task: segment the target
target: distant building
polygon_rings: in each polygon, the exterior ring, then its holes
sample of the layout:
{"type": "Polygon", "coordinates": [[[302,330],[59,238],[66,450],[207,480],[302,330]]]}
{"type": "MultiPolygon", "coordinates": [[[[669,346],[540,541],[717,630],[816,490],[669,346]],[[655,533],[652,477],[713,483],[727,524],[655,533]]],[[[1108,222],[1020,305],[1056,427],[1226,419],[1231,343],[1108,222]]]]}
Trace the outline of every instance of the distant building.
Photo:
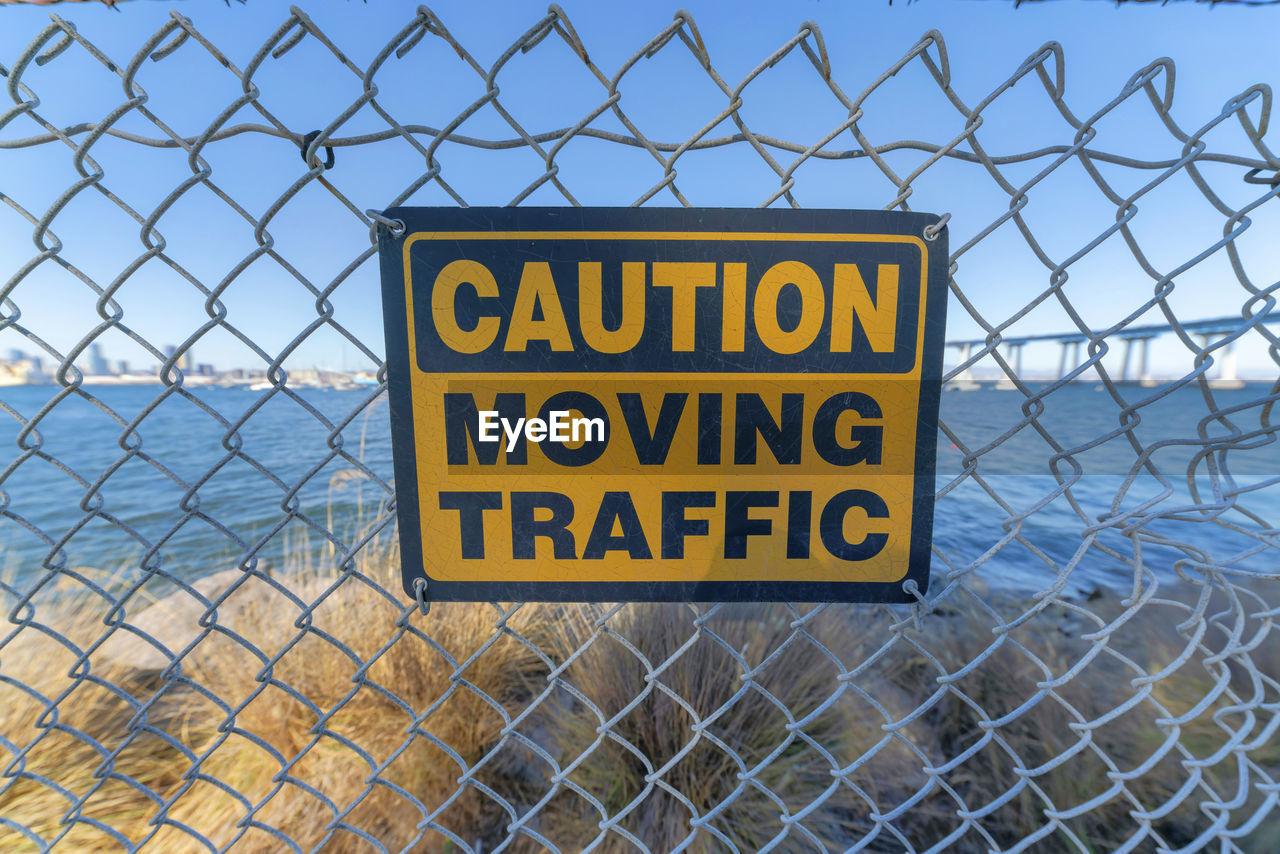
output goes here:
{"type": "Polygon", "coordinates": [[[102,348],[100,344],[95,343],[90,345],[89,372],[92,375],[105,375],[110,374],[110,368],[107,361],[102,352],[102,348]]]}
{"type": "Polygon", "coordinates": [[[8,386],[47,382],[49,378],[43,371],[42,361],[39,357],[22,354],[22,358],[16,359],[0,359],[0,386],[8,386]]]}
{"type": "MultiPolygon", "coordinates": [[[[184,372],[195,373],[196,369],[192,349],[186,349],[179,358],[177,362],[177,367],[184,372]]],[[[177,347],[173,345],[165,345],[163,349],[166,359],[172,359],[177,351],[177,347]]]]}
{"type": "Polygon", "coordinates": [[[214,368],[211,364],[205,363],[199,363],[196,368],[196,373],[201,376],[215,376],[214,368]]]}
{"type": "Polygon", "coordinates": [[[128,361],[124,360],[119,360],[117,363],[117,373],[124,376],[130,372],[130,366],[128,361]]]}
{"type": "Polygon", "coordinates": [[[21,349],[13,348],[8,351],[8,356],[10,360],[16,362],[26,360],[26,355],[21,349]]]}

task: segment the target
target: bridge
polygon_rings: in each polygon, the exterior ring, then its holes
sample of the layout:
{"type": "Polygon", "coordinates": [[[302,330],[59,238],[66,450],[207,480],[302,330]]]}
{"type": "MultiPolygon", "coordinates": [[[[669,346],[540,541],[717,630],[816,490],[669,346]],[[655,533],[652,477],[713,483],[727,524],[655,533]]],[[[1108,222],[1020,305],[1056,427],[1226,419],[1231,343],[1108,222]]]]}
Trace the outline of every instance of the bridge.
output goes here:
{"type": "MultiPolygon", "coordinates": [[[[1055,342],[1062,348],[1056,377],[1060,379],[1080,366],[1080,345],[1101,338],[1102,332],[1084,333],[1078,331],[1066,333],[1051,333],[1017,336],[1000,336],[999,346],[1004,347],[1016,375],[1022,376],[1022,350],[1028,343],[1055,342]]],[[[1173,324],[1151,324],[1127,327],[1108,335],[1108,339],[1118,339],[1124,343],[1120,382],[1154,383],[1149,371],[1149,344],[1154,339],[1174,331],[1173,324]],[[1135,341],[1138,347],[1136,371],[1130,372],[1135,341]]],[[[1178,328],[1201,339],[1204,348],[1212,341],[1237,331],[1247,323],[1275,326],[1280,323],[1280,314],[1269,313],[1261,318],[1225,317],[1179,322],[1178,328]]],[[[1237,375],[1236,340],[1226,343],[1219,361],[1220,373],[1210,382],[1217,387],[1226,388],[1244,385],[1237,375]]],[[[988,339],[948,340],[944,346],[960,350],[959,365],[968,362],[975,347],[984,348],[989,346],[988,339]]],[[[948,387],[958,389],[976,388],[978,384],[968,366],[948,383],[948,387]]],[[[1006,376],[997,382],[997,387],[1012,387],[1012,381],[1006,376]]]]}

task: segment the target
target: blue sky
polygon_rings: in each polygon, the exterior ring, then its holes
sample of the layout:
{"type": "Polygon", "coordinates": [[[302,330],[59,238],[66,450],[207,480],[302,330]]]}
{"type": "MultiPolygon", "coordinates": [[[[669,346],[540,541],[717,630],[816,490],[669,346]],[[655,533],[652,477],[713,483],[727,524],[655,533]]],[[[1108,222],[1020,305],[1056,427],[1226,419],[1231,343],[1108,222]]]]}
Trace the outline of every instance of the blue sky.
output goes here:
{"type": "MultiPolygon", "coordinates": [[[[731,3],[687,1],[716,69],[732,87],[811,19],[822,28],[835,80],[854,97],[932,28],[945,36],[956,94],[972,106],[1048,40],[1060,42],[1066,58],[1066,102],[1083,118],[1111,100],[1135,71],[1163,55],[1177,62],[1173,119],[1188,132],[1217,117],[1224,103],[1257,82],[1276,83],[1275,42],[1280,9],[1180,3],[1168,5],[1060,1],[1014,7],[1001,1],[731,3]]],[[[289,14],[287,2],[167,3],[133,0],[112,11],[94,3],[0,9],[0,63],[9,68],[56,12],[116,61],[125,65],[176,8],[242,69],[289,14]]],[[[723,109],[726,100],[682,45],[674,42],[624,76],[621,106],[650,138],[678,143],[723,109]]],[[[570,126],[600,103],[605,90],[555,37],[510,61],[498,78],[502,102],[531,133],[570,126]]],[[[257,75],[261,104],[293,131],[304,132],[327,125],[360,94],[360,82],[312,38],[277,60],[268,58],[257,75]]],[[[391,59],[378,77],[379,101],[401,121],[441,126],[484,92],[484,82],[439,39],[428,38],[403,59],[391,59]]],[[[268,226],[276,246],[298,274],[322,289],[358,254],[364,240],[353,215],[313,181],[268,226]]],[[[846,114],[798,50],[747,87],[741,115],[755,131],[809,145],[840,123],[846,114]]],[[[178,198],[158,223],[170,257],[206,285],[220,281],[256,246],[251,227],[203,186],[178,198]]],[[[137,76],[153,113],[182,136],[196,136],[240,94],[239,82],[192,41],[161,63],[144,62],[137,76]]],[[[315,318],[315,301],[290,272],[263,258],[238,275],[223,295],[229,320],[274,356],[315,318]]],[[[1000,322],[1049,286],[1049,271],[1008,224],[961,259],[957,280],[985,318],[1000,322]]],[[[1220,237],[1223,221],[1185,176],[1177,176],[1140,201],[1133,229],[1153,266],[1171,270],[1220,237]]],[[[1115,220],[1115,211],[1080,168],[1069,163],[1035,189],[1024,215],[1042,249],[1056,260],[1067,259],[1115,220]]],[[[54,222],[67,259],[100,284],[112,282],[144,251],[137,224],[93,188],[78,194],[54,222]]],[[[206,148],[214,182],[258,218],[305,173],[296,145],[277,138],[248,133],[206,148]]],[[[867,101],[860,127],[877,144],[897,139],[950,140],[964,125],[917,60],[867,101]]],[[[22,77],[42,101],[37,111],[57,126],[102,119],[125,99],[119,78],[77,46],[22,77]]],[[[203,295],[155,258],[129,277],[118,293],[125,321],[156,345],[177,344],[206,320],[203,295]]],[[[565,184],[583,204],[627,205],[662,178],[661,168],[641,149],[579,139],[557,158],[565,184]]],[[[1068,296],[1091,326],[1109,326],[1143,303],[1154,285],[1117,236],[1069,268],[1068,296]]],[[[780,181],[748,146],[741,144],[681,158],[678,185],[695,206],[753,206],[767,198],[780,181]]],[[[675,5],[568,2],[561,4],[599,68],[609,75],[670,22],[675,5]]],[[[145,217],[192,173],[184,153],[105,139],[93,147],[108,189],[145,217]]],[[[952,213],[953,246],[982,229],[1008,207],[1008,198],[978,166],[943,161],[916,181],[913,209],[952,213]]],[[[64,351],[100,321],[92,293],[70,275],[45,262],[13,294],[27,325],[64,351]]],[[[1072,142],[1074,134],[1031,76],[986,110],[979,140],[994,154],[1072,142]]],[[[361,208],[380,208],[422,171],[422,159],[407,142],[393,141],[337,150],[337,167],[326,176],[361,208]]],[[[506,204],[543,169],[527,149],[496,153],[448,144],[438,152],[445,176],[470,204],[506,204]]],[[[415,15],[415,2],[329,2],[306,5],[307,13],[362,68],[415,15]]],[[[454,36],[485,68],[545,13],[545,3],[430,3],[454,36]]],[[[78,176],[66,145],[0,150],[0,191],[39,217],[78,176]]],[[[893,198],[892,186],[865,160],[809,163],[797,170],[796,199],[813,207],[882,207],[893,198]]],[[[1150,159],[1176,157],[1181,149],[1140,93],[1101,121],[1094,147],[1150,159]]],[[[1220,252],[1181,276],[1170,304],[1186,318],[1237,314],[1246,296],[1220,252]]],[[[376,260],[369,260],[335,289],[336,320],[381,352],[376,260]]],[[[1280,276],[1272,240],[1278,218],[1264,206],[1241,245],[1248,272],[1264,287],[1280,276]]],[[[359,350],[328,329],[309,336],[287,365],[363,368],[359,350]]],[[[0,252],[5,278],[34,255],[30,224],[0,205],[0,252]]],[[[195,344],[196,359],[221,366],[261,367],[261,360],[219,329],[195,344]]],[[[1206,178],[1233,205],[1261,194],[1241,181],[1242,168],[1206,168],[1206,178]]],[[[1070,318],[1051,301],[1019,320],[1011,334],[1066,330],[1070,318]]],[[[487,139],[512,139],[512,128],[488,107],[464,123],[459,132],[487,139]]],[[[1233,118],[1206,137],[1212,150],[1252,153],[1233,118]]],[[[139,365],[152,360],[114,330],[100,339],[109,356],[139,365]]],[[[1191,356],[1168,339],[1154,353],[1170,372],[1185,373],[1191,356]]],[[[334,132],[340,137],[387,127],[368,107],[334,132]]],[[[973,337],[981,328],[954,300],[950,308],[950,337],[973,337]]],[[[0,127],[0,143],[42,132],[28,115],[0,127]]],[[[116,127],[153,138],[165,133],[135,110],[116,127]]],[[[1117,170],[1107,178],[1130,193],[1155,173],[1117,170]]],[[[918,151],[887,157],[901,175],[925,157],[918,151]]],[[[1273,373],[1259,349],[1245,349],[1244,368],[1273,373]]],[[[566,199],[545,184],[528,201],[561,205],[566,199]]],[[[414,203],[452,203],[439,187],[426,187],[414,203]]],[[[1014,184],[1030,179],[1042,162],[1007,168],[1014,184]]],[[[245,107],[227,123],[265,123],[262,114],[245,107]]],[[[31,347],[11,332],[0,336],[0,350],[31,347]]],[[[622,132],[622,124],[606,111],[592,126],[622,132]]],[[[1046,346],[1028,359],[1056,365],[1057,353],[1046,346]]],[[[855,147],[847,131],[831,148],[855,147]]],[[[649,204],[676,204],[663,190],[649,204]]],[[[737,131],[727,120],[710,137],[737,131]]]]}

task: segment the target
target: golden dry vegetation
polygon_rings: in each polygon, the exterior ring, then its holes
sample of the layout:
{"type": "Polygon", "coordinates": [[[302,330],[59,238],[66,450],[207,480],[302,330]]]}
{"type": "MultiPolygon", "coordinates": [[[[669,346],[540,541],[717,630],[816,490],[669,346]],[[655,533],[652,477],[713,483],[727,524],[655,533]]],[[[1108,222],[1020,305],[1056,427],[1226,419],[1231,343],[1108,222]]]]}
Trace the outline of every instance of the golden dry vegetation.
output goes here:
{"type": "MultiPolygon", "coordinates": [[[[1261,816],[1238,843],[1245,852],[1275,850],[1278,823],[1256,782],[1280,774],[1277,707],[1280,652],[1264,596],[1217,591],[1206,603],[1206,632],[1177,601],[1194,601],[1191,587],[1128,611],[1118,599],[1049,609],[1016,628],[995,632],[997,602],[955,605],[889,632],[907,612],[874,607],[626,605],[616,607],[437,603],[424,618],[394,595],[394,554],[373,548],[357,568],[385,590],[354,575],[335,583],[301,571],[265,579],[224,572],[197,585],[206,602],[184,592],[110,618],[98,594],[56,591],[36,603],[0,648],[0,850],[115,851],[144,841],[156,852],[208,850],[197,840],[243,852],[284,850],[286,836],[304,850],[492,851],[517,827],[512,851],[639,850],[670,850],[700,827],[690,850],[757,850],[778,837],[783,850],[841,850],[871,835],[870,851],[903,851],[898,832],[920,850],[950,837],[951,851],[982,851],[1039,833],[1034,851],[1112,851],[1146,824],[1171,847],[1192,843],[1234,798],[1230,828],[1261,816]],[[206,633],[198,625],[211,599],[238,581],[206,633]],[[177,664],[139,635],[143,631],[180,656],[177,664]]],[[[1156,850],[1151,836],[1134,850],[1156,850]]]]}

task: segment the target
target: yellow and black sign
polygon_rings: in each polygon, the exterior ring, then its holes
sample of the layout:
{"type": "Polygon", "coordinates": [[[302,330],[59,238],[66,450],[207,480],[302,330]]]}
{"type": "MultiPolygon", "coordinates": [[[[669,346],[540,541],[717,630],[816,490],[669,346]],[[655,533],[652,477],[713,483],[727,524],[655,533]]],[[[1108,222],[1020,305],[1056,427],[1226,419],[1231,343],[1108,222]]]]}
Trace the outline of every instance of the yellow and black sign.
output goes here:
{"type": "Polygon", "coordinates": [[[405,589],[424,579],[434,600],[911,601],[903,582],[927,589],[947,274],[946,232],[925,239],[936,215],[877,211],[519,208],[398,208],[384,213],[406,223],[405,233],[379,232],[394,459],[405,589]]]}

